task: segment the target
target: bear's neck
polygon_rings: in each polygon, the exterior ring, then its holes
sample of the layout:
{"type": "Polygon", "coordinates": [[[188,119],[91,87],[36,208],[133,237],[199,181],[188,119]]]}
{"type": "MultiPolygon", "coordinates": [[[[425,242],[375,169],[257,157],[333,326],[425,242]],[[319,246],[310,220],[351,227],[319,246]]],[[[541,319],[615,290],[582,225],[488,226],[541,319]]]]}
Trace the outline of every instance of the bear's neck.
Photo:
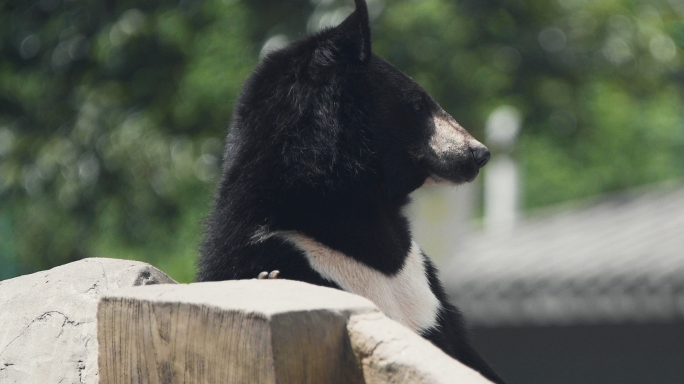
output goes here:
{"type": "Polygon", "coordinates": [[[272,207],[271,230],[294,231],[310,237],[327,246],[351,257],[386,274],[393,274],[400,270],[411,247],[412,240],[408,221],[402,213],[403,204],[381,199],[380,194],[375,198],[347,193],[330,193],[311,196],[303,194],[294,198],[282,200],[272,207]]]}

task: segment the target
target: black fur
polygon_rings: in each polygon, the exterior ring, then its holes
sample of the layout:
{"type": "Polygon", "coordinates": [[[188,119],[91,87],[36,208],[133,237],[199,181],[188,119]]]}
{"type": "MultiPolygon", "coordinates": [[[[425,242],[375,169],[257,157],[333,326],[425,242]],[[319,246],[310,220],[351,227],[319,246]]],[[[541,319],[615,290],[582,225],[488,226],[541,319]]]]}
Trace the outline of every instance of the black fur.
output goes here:
{"type": "MultiPolygon", "coordinates": [[[[339,26],[305,38],[267,56],[245,83],[235,107],[226,144],[223,175],[217,190],[214,207],[209,218],[199,261],[198,281],[256,278],[261,271],[279,270],[282,278],[339,288],[312,269],[304,255],[290,244],[276,237],[254,240],[265,231],[297,231],[388,275],[398,273],[412,244],[409,223],[402,213],[410,192],[420,187],[430,175],[456,183],[473,180],[480,169],[470,153],[436,158],[427,143],[435,131],[432,116],[439,115],[450,118],[418,84],[372,52],[366,4],[363,0],[356,0],[357,9],[339,26]]],[[[448,301],[433,265],[429,264],[427,270],[431,288],[443,306],[437,327],[423,335],[444,351],[498,383],[503,383],[469,345],[460,314],[448,301]]]]}

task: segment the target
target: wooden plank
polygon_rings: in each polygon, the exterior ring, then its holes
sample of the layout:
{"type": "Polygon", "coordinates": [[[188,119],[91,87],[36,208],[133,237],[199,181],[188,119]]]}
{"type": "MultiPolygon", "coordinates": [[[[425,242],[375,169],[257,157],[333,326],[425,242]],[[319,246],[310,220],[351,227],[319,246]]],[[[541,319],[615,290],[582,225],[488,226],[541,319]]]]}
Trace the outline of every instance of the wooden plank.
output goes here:
{"type": "Polygon", "coordinates": [[[100,384],[137,383],[164,384],[188,383],[363,383],[363,376],[358,362],[352,350],[346,327],[349,317],[354,314],[377,312],[376,308],[369,300],[337,290],[286,280],[244,280],[238,281],[143,287],[119,290],[103,297],[98,306],[98,328],[100,384]]]}

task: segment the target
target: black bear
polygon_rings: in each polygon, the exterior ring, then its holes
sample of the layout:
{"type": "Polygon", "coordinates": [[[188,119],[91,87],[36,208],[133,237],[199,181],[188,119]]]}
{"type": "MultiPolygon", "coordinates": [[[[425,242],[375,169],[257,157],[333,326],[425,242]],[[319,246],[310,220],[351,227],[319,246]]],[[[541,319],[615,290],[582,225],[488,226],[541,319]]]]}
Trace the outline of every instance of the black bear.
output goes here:
{"type": "Polygon", "coordinates": [[[503,382],[470,346],[460,313],[449,303],[433,265],[412,240],[408,222],[402,211],[411,192],[427,183],[460,183],[472,181],[489,158],[489,151],[465,131],[425,90],[403,73],[372,52],[366,1],[355,0],[356,10],[338,26],[304,38],[266,56],[245,83],[234,110],[226,143],[223,171],[207,226],[199,263],[198,281],[208,281],[255,278],[264,271],[280,271],[280,277],[346,290],[372,300],[385,314],[419,333],[447,353],[497,383],[503,382]]]}

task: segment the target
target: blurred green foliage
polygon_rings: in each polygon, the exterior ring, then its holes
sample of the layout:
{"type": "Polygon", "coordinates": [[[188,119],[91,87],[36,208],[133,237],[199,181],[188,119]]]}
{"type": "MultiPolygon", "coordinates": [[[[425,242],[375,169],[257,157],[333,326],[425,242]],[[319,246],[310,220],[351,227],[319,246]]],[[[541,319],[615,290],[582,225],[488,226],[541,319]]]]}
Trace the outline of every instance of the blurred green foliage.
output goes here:
{"type": "MultiPolygon", "coordinates": [[[[254,0],[107,1],[101,0],[11,0],[0,3],[0,279],[43,269],[88,256],[129,258],[151,262],[180,281],[192,281],[203,216],[207,213],[220,167],[222,140],[240,84],[257,63],[262,45],[286,40],[340,20],[352,9],[351,2],[339,0],[254,0]]],[[[484,123],[492,109],[505,104],[516,106],[524,116],[523,130],[515,154],[523,168],[525,207],[529,208],[624,188],[684,176],[684,123],[682,113],[682,49],[684,45],[684,3],[674,0],[463,0],[369,0],[374,30],[374,50],[416,79],[463,125],[481,139],[484,123]]]]}
{"type": "MultiPolygon", "coordinates": [[[[256,63],[255,48],[249,37],[250,14],[240,2],[211,1],[195,2],[72,1],[46,0],[38,2],[17,1],[3,4],[0,14],[0,156],[1,219],[10,223],[21,272],[43,269],[91,255],[148,260],[184,282],[192,279],[202,215],[208,208],[221,153],[221,141],[233,103],[242,81],[256,63]]],[[[11,257],[4,248],[0,248],[5,259],[11,257]]]]}

